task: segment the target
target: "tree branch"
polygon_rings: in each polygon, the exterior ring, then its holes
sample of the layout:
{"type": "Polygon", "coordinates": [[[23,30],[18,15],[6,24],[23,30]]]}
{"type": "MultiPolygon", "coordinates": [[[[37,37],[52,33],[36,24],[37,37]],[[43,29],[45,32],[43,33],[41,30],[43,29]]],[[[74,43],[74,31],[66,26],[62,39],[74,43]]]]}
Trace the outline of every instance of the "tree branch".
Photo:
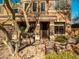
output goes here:
{"type": "Polygon", "coordinates": [[[35,0],[32,0],[29,4],[26,10],[24,10],[21,6],[20,4],[19,8],[23,13],[25,23],[26,21],[26,26],[27,26],[24,32],[25,33],[27,33],[29,29],[30,25],[29,24],[28,17],[26,13],[28,12],[28,10],[32,5],[34,1],[35,0]]]}

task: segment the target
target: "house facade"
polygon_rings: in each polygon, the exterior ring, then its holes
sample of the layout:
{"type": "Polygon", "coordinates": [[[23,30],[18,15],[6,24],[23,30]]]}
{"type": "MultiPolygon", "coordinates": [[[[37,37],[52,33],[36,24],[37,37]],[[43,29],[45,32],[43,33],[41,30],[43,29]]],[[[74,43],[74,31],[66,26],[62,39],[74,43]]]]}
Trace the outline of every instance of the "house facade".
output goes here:
{"type": "MultiPolygon", "coordinates": [[[[36,33],[35,35],[36,39],[45,38],[51,39],[58,35],[67,35],[68,34],[67,31],[71,31],[70,21],[71,23],[71,21],[69,17],[66,16],[68,15],[66,15],[70,9],[69,8],[65,8],[69,5],[70,7],[70,0],[48,0],[50,1],[46,0],[34,0],[34,3],[32,3],[32,6],[31,6],[26,14],[27,14],[30,25],[30,28],[28,32],[31,33],[35,32],[36,33]],[[38,29],[38,31],[35,31],[36,26],[38,29]],[[38,34],[36,32],[40,32],[38,34]],[[63,5],[64,3],[64,7],[63,5]],[[64,8],[66,9],[63,9],[64,8]]],[[[16,14],[16,18],[17,22],[20,26],[21,28],[23,26],[24,28],[25,24],[23,20],[22,22],[23,18],[24,20],[23,16],[18,8],[20,6],[18,6],[20,3],[21,1],[21,5],[26,12],[26,10],[29,4],[30,0],[18,0],[20,1],[16,0],[16,1],[12,1],[13,5],[12,6],[13,9],[16,14]],[[16,2],[16,6],[15,4],[16,2]]],[[[7,13],[5,9],[3,7],[3,2],[4,4],[3,0],[0,2],[0,23],[1,23],[8,19],[7,13]]],[[[13,22],[10,21],[6,22],[6,24],[13,24],[11,23],[13,22]]]]}
{"type": "Polygon", "coordinates": [[[79,23],[75,23],[77,24],[72,24],[71,28],[72,26],[72,33],[73,37],[75,37],[79,35],[79,23]]]}

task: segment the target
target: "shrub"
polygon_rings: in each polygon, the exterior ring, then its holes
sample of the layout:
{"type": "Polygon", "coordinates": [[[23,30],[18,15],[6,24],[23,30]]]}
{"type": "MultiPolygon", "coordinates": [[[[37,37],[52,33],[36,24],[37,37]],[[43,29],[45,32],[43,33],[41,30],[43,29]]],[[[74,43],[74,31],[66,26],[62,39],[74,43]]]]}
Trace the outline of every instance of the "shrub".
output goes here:
{"type": "Polygon", "coordinates": [[[76,43],[79,43],[79,35],[78,35],[74,38],[76,41],[76,43]]]}
{"type": "Polygon", "coordinates": [[[45,59],[78,59],[79,57],[79,56],[70,52],[64,51],[65,52],[61,52],[57,54],[54,52],[45,56],[45,59]]]}
{"type": "Polygon", "coordinates": [[[69,39],[68,38],[62,35],[61,36],[57,36],[55,39],[55,41],[64,43],[65,42],[69,39]]]}

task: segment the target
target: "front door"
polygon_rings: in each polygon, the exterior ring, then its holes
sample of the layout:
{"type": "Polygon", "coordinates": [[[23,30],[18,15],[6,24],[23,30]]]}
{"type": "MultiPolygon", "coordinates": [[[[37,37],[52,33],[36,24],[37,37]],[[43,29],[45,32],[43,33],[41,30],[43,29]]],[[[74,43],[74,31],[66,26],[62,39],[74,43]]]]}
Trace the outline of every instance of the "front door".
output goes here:
{"type": "Polygon", "coordinates": [[[49,38],[49,22],[41,22],[40,24],[40,28],[41,38],[49,38]]]}

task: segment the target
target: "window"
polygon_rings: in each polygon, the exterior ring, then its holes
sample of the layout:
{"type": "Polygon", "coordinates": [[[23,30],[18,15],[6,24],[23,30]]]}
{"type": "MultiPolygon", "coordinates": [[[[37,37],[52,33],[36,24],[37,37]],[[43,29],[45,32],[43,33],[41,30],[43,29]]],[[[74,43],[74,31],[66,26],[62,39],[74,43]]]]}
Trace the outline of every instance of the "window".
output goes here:
{"type": "Polygon", "coordinates": [[[33,10],[34,12],[37,11],[37,3],[33,3],[33,10]]]}
{"type": "Polygon", "coordinates": [[[60,23],[61,22],[56,22],[54,28],[55,34],[65,34],[65,23],[64,22],[60,23]]]}
{"type": "Polygon", "coordinates": [[[29,4],[30,3],[25,3],[25,5],[24,9],[26,10],[29,4]]]}
{"type": "Polygon", "coordinates": [[[20,3],[20,0],[11,0],[12,3],[20,3]]]}
{"type": "Polygon", "coordinates": [[[17,22],[17,24],[18,24],[21,31],[24,31],[26,27],[26,23],[23,21],[21,22],[17,22]]]}
{"type": "Polygon", "coordinates": [[[34,22],[30,22],[30,27],[28,31],[29,33],[33,33],[36,27],[36,23],[34,22]]]}
{"type": "Polygon", "coordinates": [[[66,0],[60,0],[59,3],[59,10],[65,10],[67,6],[66,7],[67,3],[66,0]]]}
{"type": "Polygon", "coordinates": [[[42,2],[41,5],[41,11],[45,11],[45,2],[42,2]]]}
{"type": "Polygon", "coordinates": [[[54,1],[49,1],[49,10],[55,10],[57,6],[58,9],[59,1],[60,0],[52,0],[54,1]]]}
{"type": "Polygon", "coordinates": [[[19,8],[18,10],[19,4],[15,3],[13,5],[12,3],[12,8],[14,12],[15,13],[19,13],[19,8]]]}
{"type": "Polygon", "coordinates": [[[20,11],[17,9],[13,9],[14,13],[18,13],[20,11]]]}
{"type": "Polygon", "coordinates": [[[67,0],[57,0],[56,2],[55,9],[58,10],[65,10],[67,7],[67,0]]]}

